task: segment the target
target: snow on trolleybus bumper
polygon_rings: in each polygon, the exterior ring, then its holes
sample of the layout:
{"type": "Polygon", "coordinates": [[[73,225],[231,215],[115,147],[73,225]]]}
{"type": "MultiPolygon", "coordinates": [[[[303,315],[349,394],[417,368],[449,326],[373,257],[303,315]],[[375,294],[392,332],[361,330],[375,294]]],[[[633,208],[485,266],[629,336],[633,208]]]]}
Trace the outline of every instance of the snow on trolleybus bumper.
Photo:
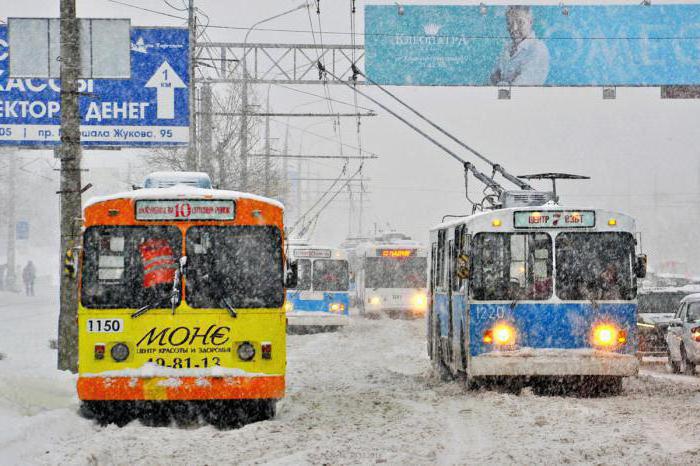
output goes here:
{"type": "Polygon", "coordinates": [[[285,387],[285,377],[281,375],[250,373],[237,369],[216,368],[208,369],[167,369],[149,363],[140,369],[129,369],[90,374],[83,374],[78,379],[77,386],[79,398],[84,401],[103,400],[171,400],[280,399],[284,397],[285,387]]]}
{"type": "Polygon", "coordinates": [[[623,377],[637,375],[640,364],[634,355],[611,352],[593,349],[544,349],[523,348],[518,350],[508,351],[497,351],[471,357],[469,372],[473,377],[490,376],[617,376],[623,377]]]}

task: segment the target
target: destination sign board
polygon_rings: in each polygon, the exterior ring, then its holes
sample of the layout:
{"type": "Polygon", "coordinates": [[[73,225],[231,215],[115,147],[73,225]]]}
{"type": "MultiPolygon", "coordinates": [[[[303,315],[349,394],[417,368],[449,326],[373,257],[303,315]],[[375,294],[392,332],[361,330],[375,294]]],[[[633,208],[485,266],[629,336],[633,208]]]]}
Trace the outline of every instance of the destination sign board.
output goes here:
{"type": "MultiPolygon", "coordinates": [[[[130,79],[80,79],[77,84],[80,95],[81,145],[96,147],[148,147],[184,145],[188,143],[190,118],[188,99],[188,32],[186,28],[155,28],[137,27],[131,29],[130,63],[131,69],[130,79]]],[[[52,147],[60,144],[60,79],[16,78],[9,75],[10,52],[7,26],[0,26],[0,146],[52,147]]]]}
{"type": "Polygon", "coordinates": [[[519,211],[514,213],[514,228],[590,228],[595,226],[595,211],[519,211]]]}
{"type": "Polygon", "coordinates": [[[152,221],[175,220],[207,220],[220,221],[233,220],[235,216],[235,204],[233,200],[157,200],[136,200],[135,215],[136,220],[152,221]]]}
{"type": "Polygon", "coordinates": [[[306,258],[331,258],[331,250],[327,249],[297,249],[293,251],[295,257],[306,258]]]}
{"type": "Polygon", "coordinates": [[[377,252],[377,256],[382,257],[398,258],[409,257],[415,256],[416,252],[416,249],[378,249],[377,252]]]}

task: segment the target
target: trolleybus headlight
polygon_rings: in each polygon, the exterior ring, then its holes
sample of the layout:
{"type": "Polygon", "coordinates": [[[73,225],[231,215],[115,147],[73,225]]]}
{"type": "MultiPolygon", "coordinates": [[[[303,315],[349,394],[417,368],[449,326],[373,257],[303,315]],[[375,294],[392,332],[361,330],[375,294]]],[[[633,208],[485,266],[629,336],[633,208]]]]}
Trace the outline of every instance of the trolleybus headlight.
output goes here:
{"type": "Polygon", "coordinates": [[[516,338],[516,331],[514,327],[506,323],[500,323],[484,332],[482,342],[488,344],[494,344],[498,346],[514,346],[516,338]]]}
{"type": "Polygon", "coordinates": [[[294,310],[294,306],[292,302],[290,301],[285,301],[284,308],[285,308],[285,312],[290,312],[294,310]]]}
{"type": "Polygon", "coordinates": [[[331,303],[329,306],[329,310],[332,312],[341,312],[345,310],[345,307],[343,303],[331,303]]]}
{"type": "Polygon", "coordinates": [[[422,309],[426,307],[427,302],[427,298],[425,294],[420,293],[415,295],[414,295],[412,299],[412,302],[415,308],[422,309]]]}
{"type": "Polygon", "coordinates": [[[380,299],[378,296],[374,296],[370,298],[369,299],[369,303],[372,305],[379,305],[380,303],[380,299]]]}
{"type": "Polygon", "coordinates": [[[117,343],[113,345],[110,351],[111,356],[115,361],[120,362],[125,361],[128,357],[130,352],[128,346],[123,343],[117,343]]]}
{"type": "Polygon", "coordinates": [[[594,326],[592,336],[592,342],[594,346],[604,348],[609,348],[624,344],[627,342],[627,332],[618,328],[612,324],[604,323],[602,324],[598,324],[594,326]]]}
{"type": "Polygon", "coordinates": [[[237,353],[240,359],[244,361],[248,361],[252,360],[255,355],[255,348],[251,343],[247,342],[243,342],[238,346],[237,353]]]}

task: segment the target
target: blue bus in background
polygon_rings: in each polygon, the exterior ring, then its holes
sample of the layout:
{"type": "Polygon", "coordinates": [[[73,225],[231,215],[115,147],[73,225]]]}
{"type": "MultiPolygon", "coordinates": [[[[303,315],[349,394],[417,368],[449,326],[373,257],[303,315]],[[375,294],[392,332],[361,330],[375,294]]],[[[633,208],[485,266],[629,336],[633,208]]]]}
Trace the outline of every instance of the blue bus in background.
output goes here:
{"type": "Polygon", "coordinates": [[[646,270],[646,256],[636,254],[635,221],[630,216],[599,209],[572,209],[549,203],[540,207],[523,206],[483,212],[440,224],[431,230],[430,272],[427,323],[428,352],[436,371],[443,377],[463,375],[471,387],[495,384],[508,384],[516,389],[527,384],[540,393],[566,393],[615,394],[621,391],[623,377],[637,374],[637,278],[642,278],[646,270]]]}
{"type": "Polygon", "coordinates": [[[287,289],[285,306],[289,333],[302,333],[320,331],[332,331],[348,324],[350,303],[349,293],[350,283],[349,265],[346,251],[336,248],[315,246],[306,244],[291,244],[286,255],[298,265],[298,280],[296,289],[287,289]]]}

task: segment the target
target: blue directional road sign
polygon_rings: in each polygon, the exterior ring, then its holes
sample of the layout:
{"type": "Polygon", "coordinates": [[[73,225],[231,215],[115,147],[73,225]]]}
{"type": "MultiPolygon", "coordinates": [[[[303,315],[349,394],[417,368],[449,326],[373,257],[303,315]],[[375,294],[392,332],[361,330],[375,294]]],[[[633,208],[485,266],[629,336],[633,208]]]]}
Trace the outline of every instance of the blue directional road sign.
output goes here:
{"type": "MultiPolygon", "coordinates": [[[[131,79],[86,79],[80,81],[80,89],[81,139],[83,146],[114,146],[129,147],[183,145],[188,143],[189,127],[188,82],[188,30],[183,28],[140,28],[131,28],[131,79]]],[[[0,28],[0,146],[54,146],[60,143],[60,81],[56,79],[9,78],[9,52],[6,27],[0,28]]]]}
{"type": "Polygon", "coordinates": [[[15,225],[16,235],[16,240],[25,240],[29,239],[29,221],[17,221],[15,225]]]}

